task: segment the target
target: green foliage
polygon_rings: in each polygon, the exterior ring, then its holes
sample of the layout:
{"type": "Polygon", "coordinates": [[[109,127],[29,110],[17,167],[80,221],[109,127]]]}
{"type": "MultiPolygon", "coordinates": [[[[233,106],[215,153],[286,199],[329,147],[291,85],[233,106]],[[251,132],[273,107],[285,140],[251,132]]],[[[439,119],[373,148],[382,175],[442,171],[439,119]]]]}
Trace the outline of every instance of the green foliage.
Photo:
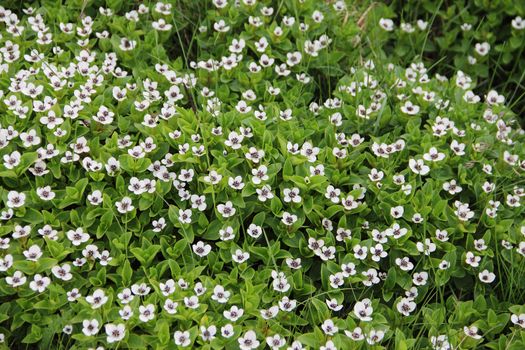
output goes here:
{"type": "Polygon", "coordinates": [[[30,9],[20,2],[7,0],[0,7],[0,256],[0,348],[81,349],[345,349],[521,349],[525,347],[525,231],[524,210],[525,134],[518,124],[522,70],[523,31],[503,19],[523,15],[523,6],[505,1],[443,2],[428,1],[380,3],[306,0],[259,1],[243,0],[140,2],[116,0],[43,0],[30,9]],[[389,30],[388,17],[407,24],[423,18],[429,25],[409,28],[389,30]],[[491,44],[486,56],[479,45],[484,42],[491,44]],[[460,31],[463,22],[474,25],[470,31],[460,31]]]}

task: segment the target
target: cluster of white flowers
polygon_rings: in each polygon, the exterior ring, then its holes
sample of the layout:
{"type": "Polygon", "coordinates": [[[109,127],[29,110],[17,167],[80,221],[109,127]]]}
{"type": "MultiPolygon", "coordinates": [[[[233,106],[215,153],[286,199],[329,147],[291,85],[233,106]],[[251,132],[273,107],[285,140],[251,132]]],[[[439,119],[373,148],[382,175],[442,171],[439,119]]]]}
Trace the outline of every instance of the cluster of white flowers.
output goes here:
{"type": "MultiPolygon", "coordinates": [[[[200,23],[194,39],[204,48],[199,57],[183,50],[186,62],[180,64],[163,49],[178,20],[172,3],[143,4],[122,14],[112,8],[99,8],[96,16],[74,16],[76,23],[49,22],[43,9],[25,8],[25,19],[0,6],[0,110],[1,199],[0,254],[1,295],[20,300],[19,307],[49,310],[49,319],[80,345],[144,342],[141,337],[182,347],[238,347],[243,350],[262,348],[297,350],[316,347],[326,350],[347,349],[355,341],[377,346],[392,336],[401,316],[415,319],[434,285],[438,287],[467,275],[477,278],[473,283],[489,293],[501,279],[493,257],[502,246],[508,259],[525,259],[525,224],[513,218],[523,214],[524,188],[506,183],[525,174],[525,154],[513,145],[523,143],[523,131],[516,128],[503,96],[492,90],[483,98],[474,94],[472,78],[460,71],[453,79],[431,74],[421,62],[404,68],[369,60],[353,66],[327,94],[313,74],[346,43],[335,40],[333,24],[349,15],[345,1],[325,2],[292,1],[295,7],[271,7],[254,0],[213,0],[208,11],[210,21],[200,23]],[[244,14],[232,21],[227,11],[244,14]],[[144,55],[143,65],[135,69],[139,55],[144,55]]],[[[436,349],[448,349],[463,341],[429,333],[429,343],[436,349]]],[[[483,342],[479,326],[468,323],[460,325],[464,335],[483,342]]],[[[428,23],[418,19],[416,26],[402,22],[402,31],[426,30],[428,23]]],[[[512,314],[512,324],[525,328],[525,315],[512,314]]],[[[392,20],[381,19],[380,26],[389,32],[395,28],[392,20]]],[[[475,44],[480,57],[489,52],[490,44],[475,44]]],[[[14,302],[9,302],[8,319],[16,320],[14,302]]],[[[511,24],[521,30],[525,23],[518,16],[511,24]]],[[[0,336],[20,341],[15,331],[0,336]]]]}

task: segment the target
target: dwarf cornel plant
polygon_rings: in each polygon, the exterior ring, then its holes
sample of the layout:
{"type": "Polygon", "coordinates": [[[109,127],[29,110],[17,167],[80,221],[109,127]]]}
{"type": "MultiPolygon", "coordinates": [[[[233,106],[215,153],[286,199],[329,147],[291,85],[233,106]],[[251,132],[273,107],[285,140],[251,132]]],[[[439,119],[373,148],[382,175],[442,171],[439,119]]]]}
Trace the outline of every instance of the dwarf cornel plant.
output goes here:
{"type": "MultiPolygon", "coordinates": [[[[436,72],[449,75],[460,69],[477,81],[476,88],[480,94],[493,89],[504,92],[507,97],[507,103],[520,117],[525,111],[525,2],[504,0],[458,0],[454,1],[426,0],[417,1],[411,0],[393,0],[384,2],[370,1],[364,14],[363,21],[368,29],[367,38],[376,59],[388,59],[402,65],[408,65],[415,59],[422,61],[436,72]]],[[[525,118],[519,117],[521,125],[525,125],[525,118]]]]}
{"type": "MultiPolygon", "coordinates": [[[[461,69],[445,76],[419,60],[402,65],[375,56],[365,14],[368,4],[310,0],[257,1],[253,0],[174,1],[156,2],[45,0],[31,7],[7,1],[0,8],[0,220],[0,347],[7,349],[322,349],[521,349],[525,348],[525,219],[524,213],[525,135],[504,94],[495,90],[480,91],[475,79],[461,69]]],[[[381,26],[391,26],[385,17],[381,26]]]]}

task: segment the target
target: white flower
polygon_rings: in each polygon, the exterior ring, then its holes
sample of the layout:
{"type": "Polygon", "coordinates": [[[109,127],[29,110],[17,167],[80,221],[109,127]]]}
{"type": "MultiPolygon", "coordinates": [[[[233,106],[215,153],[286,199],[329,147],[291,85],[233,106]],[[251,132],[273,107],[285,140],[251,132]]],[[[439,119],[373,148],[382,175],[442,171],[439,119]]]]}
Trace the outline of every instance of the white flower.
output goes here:
{"type": "Polygon", "coordinates": [[[11,154],[7,154],[3,156],[4,162],[4,166],[8,169],[12,169],[16,167],[20,164],[21,156],[20,152],[14,150],[11,154]]]}
{"type": "Polygon", "coordinates": [[[245,100],[240,100],[235,107],[237,111],[243,114],[249,113],[252,109],[252,107],[248,106],[245,100]]]}
{"type": "Polygon", "coordinates": [[[154,319],[155,317],[155,313],[154,315],[155,310],[155,306],[153,304],[149,304],[145,306],[142,306],[144,305],[139,306],[139,314],[140,312],[139,319],[143,322],[147,322],[154,319]]]}
{"type": "Polygon", "coordinates": [[[444,242],[449,240],[448,233],[446,230],[442,230],[436,229],[435,235],[438,240],[444,242]]]}
{"type": "Polygon", "coordinates": [[[361,301],[358,301],[355,305],[353,310],[355,315],[362,321],[371,321],[372,319],[371,314],[372,316],[373,310],[370,299],[366,298],[361,301]]]}
{"type": "Polygon", "coordinates": [[[22,285],[26,283],[27,278],[25,277],[21,271],[15,271],[13,275],[5,278],[7,284],[14,288],[15,288],[22,285]]]}
{"type": "Polygon", "coordinates": [[[238,320],[239,318],[243,316],[245,310],[234,305],[228,310],[223,311],[223,313],[224,317],[230,321],[234,322],[238,320]]]}
{"type": "Polygon", "coordinates": [[[477,53],[481,56],[486,56],[489,52],[491,47],[489,43],[488,42],[484,42],[482,43],[476,43],[475,45],[475,49],[477,53]]]}
{"type": "Polygon", "coordinates": [[[55,192],[52,191],[50,186],[46,186],[44,187],[38,187],[36,191],[38,196],[43,200],[48,201],[54,199],[56,195],[55,192]]]}
{"type": "Polygon", "coordinates": [[[364,335],[362,330],[360,327],[356,327],[351,332],[347,330],[344,331],[346,336],[350,338],[355,341],[359,341],[364,339],[364,335]]]}
{"type": "Polygon", "coordinates": [[[511,317],[511,322],[516,325],[521,326],[519,327],[525,328],[525,313],[517,315],[518,314],[512,314],[511,317]]]}
{"type": "Polygon", "coordinates": [[[365,259],[367,255],[368,249],[366,246],[362,246],[358,244],[356,244],[353,249],[355,258],[360,260],[364,260],[365,259]]]}
{"type": "Polygon", "coordinates": [[[26,196],[23,192],[18,192],[13,190],[8,192],[6,205],[10,208],[16,208],[24,206],[25,202],[26,196]]]}
{"type": "Polygon", "coordinates": [[[291,285],[289,284],[287,279],[283,272],[281,272],[277,273],[276,271],[272,271],[272,278],[274,278],[272,285],[273,289],[276,291],[283,293],[287,292],[291,287],[291,285]]]}
{"type": "Polygon", "coordinates": [[[96,335],[99,331],[100,330],[99,323],[97,319],[94,319],[90,320],[83,320],[82,325],[83,327],[82,332],[87,336],[91,336],[96,335]]]}
{"type": "Polygon", "coordinates": [[[448,192],[452,195],[459,193],[462,191],[462,187],[457,184],[456,180],[453,179],[449,182],[445,182],[443,185],[443,189],[448,192]]]}
{"type": "Polygon", "coordinates": [[[412,312],[416,309],[416,304],[412,299],[408,298],[403,298],[397,303],[396,307],[399,312],[405,316],[409,316],[411,312],[412,312]]]}
{"type": "Polygon", "coordinates": [[[375,182],[380,181],[382,180],[384,176],[384,172],[383,171],[379,171],[375,168],[372,168],[370,174],[368,175],[370,180],[375,182]]]}
{"type": "Polygon", "coordinates": [[[283,200],[288,203],[291,202],[296,203],[300,203],[302,199],[301,198],[299,189],[296,187],[292,187],[294,188],[285,188],[283,191],[284,196],[283,200]]]}
{"type": "Polygon", "coordinates": [[[330,286],[335,289],[336,289],[340,287],[344,284],[344,277],[343,273],[339,272],[329,276],[329,278],[330,286]]]}
{"type": "Polygon", "coordinates": [[[451,149],[456,155],[461,156],[465,154],[464,150],[465,148],[465,144],[461,143],[460,143],[456,140],[452,140],[450,147],[451,149]]]}
{"type": "Polygon", "coordinates": [[[413,263],[411,262],[410,261],[408,257],[404,257],[402,258],[396,258],[395,263],[404,271],[409,271],[413,269],[414,267],[413,263]]]}
{"type": "Polygon", "coordinates": [[[416,160],[412,158],[409,161],[409,166],[412,171],[416,174],[425,175],[429,173],[430,171],[430,167],[426,165],[422,159],[418,159],[416,160]]]}
{"type": "Polygon", "coordinates": [[[106,324],[105,326],[105,330],[107,335],[106,339],[108,343],[112,343],[121,341],[125,336],[125,325],[123,324],[106,324]]]}
{"type": "Polygon", "coordinates": [[[394,22],[390,19],[381,18],[379,22],[380,27],[387,31],[393,31],[394,29],[394,22]]]}
{"type": "Polygon", "coordinates": [[[192,245],[192,246],[194,253],[200,257],[204,257],[208,255],[209,254],[211,250],[211,246],[208,244],[203,243],[205,242],[199,241],[197,243],[192,245]]]}
{"type": "Polygon", "coordinates": [[[210,171],[209,175],[205,176],[204,177],[203,179],[204,181],[213,185],[217,184],[221,181],[222,177],[222,175],[221,175],[214,170],[210,171]]]}
{"type": "Polygon", "coordinates": [[[383,337],[384,339],[385,332],[381,330],[376,330],[372,329],[368,335],[366,336],[366,340],[368,344],[373,345],[382,341],[383,337]]]}
{"type": "Polygon", "coordinates": [[[237,263],[242,263],[248,260],[250,256],[251,255],[247,252],[243,252],[241,249],[237,249],[233,255],[232,253],[232,260],[236,262],[237,263]]]}
{"type": "Polygon", "coordinates": [[[517,30],[521,30],[525,29],[525,20],[521,18],[523,17],[517,16],[511,22],[512,27],[517,30]]]}
{"type": "Polygon", "coordinates": [[[285,225],[290,226],[294,224],[297,220],[298,218],[296,215],[288,213],[289,212],[284,212],[281,220],[285,225]]]}
{"type": "Polygon", "coordinates": [[[426,285],[428,278],[428,273],[424,271],[422,272],[413,274],[413,281],[414,285],[419,286],[426,285]]]}
{"type": "Polygon", "coordinates": [[[126,38],[121,38],[119,48],[123,51],[128,51],[132,50],[136,47],[137,43],[135,40],[130,40],[126,38]]]}
{"type": "Polygon", "coordinates": [[[96,190],[89,194],[88,194],[87,198],[91,205],[98,205],[102,203],[103,201],[102,193],[100,190],[96,190]]]}
{"type": "Polygon", "coordinates": [[[37,245],[33,245],[23,252],[23,253],[27,260],[32,261],[38,261],[38,260],[42,255],[43,254],[41,248],[37,245]]]}
{"type": "Polygon", "coordinates": [[[46,277],[43,277],[43,276],[39,274],[35,274],[33,281],[30,282],[29,286],[33,291],[37,291],[40,293],[44,292],[47,287],[51,282],[50,278],[46,277]]]}
{"type": "Polygon", "coordinates": [[[91,306],[94,309],[100,308],[103,305],[108,301],[108,297],[107,297],[102,289],[96,289],[92,295],[90,295],[86,296],[86,300],[91,306]]]}
{"type": "Polygon", "coordinates": [[[457,209],[454,212],[460,221],[467,221],[473,218],[474,214],[474,212],[470,210],[469,205],[468,203],[462,203],[458,201],[454,201],[454,205],[457,209]]]}
{"type": "Polygon", "coordinates": [[[252,350],[258,348],[260,344],[256,337],[256,333],[252,330],[250,330],[245,333],[243,337],[239,337],[238,342],[241,350],[252,350]]]}
{"type": "Polygon", "coordinates": [[[265,153],[263,150],[259,150],[254,147],[250,147],[248,151],[245,155],[246,159],[250,160],[254,163],[259,163],[262,158],[264,157],[265,153]]]}
{"type": "Polygon", "coordinates": [[[68,281],[72,279],[72,274],[70,273],[71,267],[70,265],[66,263],[61,266],[54,266],[51,270],[54,275],[58,278],[64,281],[68,281]]]}
{"type": "Polygon", "coordinates": [[[497,94],[499,93],[495,90],[490,90],[487,95],[486,98],[486,100],[487,104],[492,105],[497,105],[502,104],[505,102],[505,98],[503,95],[497,94]]]}
{"type": "Polygon", "coordinates": [[[425,255],[429,255],[433,252],[436,251],[436,244],[433,243],[430,239],[426,238],[424,242],[418,242],[416,243],[416,247],[418,251],[425,254],[425,255]]]}
{"type": "Polygon", "coordinates": [[[475,326],[475,325],[469,326],[471,327],[464,326],[463,330],[464,330],[465,335],[467,335],[467,336],[477,340],[482,338],[482,336],[478,334],[478,327],[475,326]]]}
{"type": "Polygon", "coordinates": [[[521,206],[520,201],[520,197],[517,195],[507,194],[506,199],[506,204],[510,207],[519,207],[521,206]]]}
{"type": "Polygon", "coordinates": [[[325,196],[326,198],[331,200],[331,202],[336,204],[339,203],[340,199],[341,190],[331,185],[328,185],[326,189],[325,196]]]}
{"type": "Polygon", "coordinates": [[[343,305],[338,303],[337,299],[333,298],[331,299],[326,299],[325,301],[327,305],[329,308],[330,309],[336,312],[341,310],[343,307],[343,305]]]}
{"type": "Polygon", "coordinates": [[[226,324],[225,326],[221,327],[221,335],[225,338],[229,338],[234,335],[234,330],[232,325],[230,324],[226,324]]]}
{"type": "Polygon", "coordinates": [[[379,262],[382,259],[388,256],[388,254],[384,249],[382,244],[381,243],[377,243],[376,245],[371,247],[370,250],[371,256],[373,261],[379,262]]]}
{"type": "Polygon", "coordinates": [[[339,329],[334,323],[331,319],[326,319],[328,320],[325,320],[321,326],[321,327],[326,335],[332,336],[336,334],[337,333],[339,329]]]}
{"type": "Polygon", "coordinates": [[[171,24],[167,23],[166,22],[163,18],[161,18],[156,21],[154,21],[152,22],[152,26],[155,30],[162,31],[167,31],[171,30],[172,26],[171,24]]]}
{"type": "Polygon", "coordinates": [[[288,298],[290,297],[285,296],[278,302],[280,310],[284,311],[285,312],[289,312],[296,308],[297,306],[297,300],[293,299],[288,298]]]}
{"type": "Polygon", "coordinates": [[[178,220],[183,224],[187,224],[191,223],[192,212],[191,209],[185,209],[187,210],[179,209],[179,215],[178,220]]]}
{"type": "Polygon", "coordinates": [[[31,226],[28,225],[24,226],[16,225],[13,232],[12,236],[14,239],[18,239],[24,237],[29,236],[31,231],[31,226]]]}
{"type": "Polygon", "coordinates": [[[177,313],[177,311],[178,303],[168,298],[168,299],[165,300],[164,306],[163,306],[167,313],[169,314],[173,314],[177,313]]]}
{"type": "Polygon", "coordinates": [[[148,295],[151,289],[146,283],[143,283],[139,284],[133,284],[131,287],[132,292],[136,295],[145,296],[143,295],[148,295]]]}
{"type": "MultiPolygon", "coordinates": [[[[235,178],[231,177],[228,180],[228,185],[232,188],[238,190],[239,190],[243,189],[245,185],[243,181],[241,176],[236,176],[235,178]]],[[[254,182],[255,184],[255,181],[254,182]]]]}
{"type": "Polygon", "coordinates": [[[432,161],[434,162],[443,160],[445,158],[445,154],[438,151],[436,147],[431,147],[429,150],[429,152],[424,154],[423,156],[424,160],[428,161],[432,161]]]}
{"type": "Polygon", "coordinates": [[[252,223],[253,224],[250,224],[247,230],[247,233],[252,237],[256,239],[262,234],[262,228],[252,223]]]}
{"type": "Polygon", "coordinates": [[[256,169],[252,169],[252,173],[253,177],[252,178],[252,182],[257,185],[264,181],[268,180],[269,178],[267,174],[267,168],[265,165],[261,165],[256,169]]]}
{"type": "Polygon", "coordinates": [[[261,309],[260,312],[261,316],[265,319],[267,320],[270,319],[275,318],[279,312],[279,307],[277,306],[273,306],[268,309],[261,309]]]}
{"type": "Polygon", "coordinates": [[[280,334],[275,334],[274,336],[270,336],[266,338],[266,342],[269,347],[273,350],[277,350],[281,348],[286,344],[286,340],[279,335],[280,334]]]}
{"type": "Polygon", "coordinates": [[[73,330],[73,326],[70,324],[68,324],[64,326],[62,330],[63,330],[64,333],[69,335],[71,334],[73,330]]]}
{"type": "Polygon", "coordinates": [[[26,148],[40,144],[41,138],[36,134],[36,130],[32,129],[28,131],[30,132],[24,132],[19,135],[20,138],[23,142],[23,146],[26,148]]]}
{"type": "Polygon", "coordinates": [[[419,113],[420,109],[420,107],[416,105],[412,104],[412,102],[408,101],[406,101],[402,107],[401,105],[401,111],[406,114],[411,115],[415,115],[419,113]]]}
{"type": "Polygon", "coordinates": [[[478,274],[478,276],[481,282],[489,284],[493,282],[495,280],[496,276],[496,275],[486,269],[484,270],[478,274]]]}
{"type": "Polygon", "coordinates": [[[78,246],[83,243],[87,242],[90,238],[89,234],[84,232],[82,228],[78,228],[75,230],[69,230],[66,234],[67,237],[71,242],[74,246],[78,246]]]}
{"type": "Polygon", "coordinates": [[[472,91],[471,90],[467,90],[463,96],[464,101],[468,103],[473,104],[480,102],[481,98],[472,91]]]}
{"type": "Polygon", "coordinates": [[[416,23],[417,23],[418,28],[422,31],[426,30],[427,26],[428,26],[428,22],[424,21],[420,19],[418,19],[416,23]]]}
{"type": "Polygon", "coordinates": [[[195,194],[192,194],[190,198],[191,202],[191,207],[200,211],[202,211],[206,210],[206,198],[204,195],[200,196],[195,194]]]}
{"type": "Polygon", "coordinates": [[[217,331],[217,329],[215,325],[212,325],[208,327],[202,326],[200,328],[201,333],[200,335],[203,341],[210,341],[214,339],[217,331]]]}
{"type": "Polygon", "coordinates": [[[235,236],[233,230],[234,229],[230,226],[229,226],[224,229],[219,230],[219,235],[221,240],[225,241],[232,240],[235,236]]]}
{"type": "Polygon", "coordinates": [[[159,288],[164,296],[168,296],[172,294],[175,290],[175,282],[173,279],[169,279],[164,283],[159,283],[159,288]]]}
{"type": "Polygon", "coordinates": [[[219,285],[218,285],[214,287],[214,288],[212,296],[211,295],[212,300],[214,300],[222,304],[226,303],[229,299],[231,294],[231,292],[225,290],[223,286],[219,285]]]}
{"type": "Polygon", "coordinates": [[[119,299],[122,304],[127,304],[131,302],[134,298],[134,296],[129,288],[125,288],[122,292],[117,294],[118,299],[119,299]]]}
{"type": "Polygon", "coordinates": [[[320,346],[319,350],[337,350],[333,341],[332,340],[328,340],[325,344],[324,346],[320,346]]]}
{"type": "Polygon", "coordinates": [[[129,305],[125,305],[120,311],[119,309],[119,314],[123,320],[129,320],[133,315],[134,314],[130,306],[129,305]]]}
{"type": "Polygon", "coordinates": [[[68,298],[68,301],[72,302],[76,300],[82,296],[77,288],[73,288],[72,290],[67,292],[66,294],[68,298]]]}
{"type": "Polygon", "coordinates": [[[237,132],[233,131],[228,135],[228,139],[224,142],[226,146],[230,147],[235,150],[241,148],[244,137],[241,133],[240,136],[237,132]]]}
{"type": "Polygon", "coordinates": [[[264,202],[269,199],[271,199],[275,196],[274,195],[271,191],[271,187],[268,185],[264,185],[262,188],[258,189],[256,189],[256,193],[258,194],[258,200],[262,202],[264,202]]]}
{"type": "Polygon", "coordinates": [[[133,207],[131,198],[126,196],[127,197],[122,198],[122,200],[121,201],[117,201],[115,204],[119,213],[124,214],[133,210],[135,208],[133,207]]]}
{"type": "Polygon", "coordinates": [[[219,204],[217,207],[217,211],[221,214],[223,218],[227,218],[232,216],[235,214],[236,210],[233,206],[232,202],[230,201],[228,201],[224,204],[219,204]]]}
{"type": "Polygon", "coordinates": [[[305,142],[302,147],[300,153],[307,158],[310,163],[314,163],[317,159],[317,155],[319,154],[320,150],[318,147],[313,147],[311,143],[309,142],[305,142]]]}
{"type": "Polygon", "coordinates": [[[394,207],[391,208],[390,213],[393,218],[397,219],[402,217],[404,213],[404,207],[401,205],[394,207]]]}

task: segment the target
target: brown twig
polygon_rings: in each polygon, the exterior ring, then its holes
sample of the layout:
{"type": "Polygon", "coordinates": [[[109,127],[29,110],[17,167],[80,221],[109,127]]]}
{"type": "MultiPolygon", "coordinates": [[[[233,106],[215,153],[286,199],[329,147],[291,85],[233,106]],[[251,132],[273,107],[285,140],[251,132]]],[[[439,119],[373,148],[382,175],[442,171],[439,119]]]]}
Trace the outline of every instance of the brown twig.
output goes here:
{"type": "MultiPolygon", "coordinates": [[[[366,17],[371,10],[379,3],[373,1],[363,13],[360,17],[357,22],[358,27],[362,30],[364,27],[366,17]]],[[[345,18],[345,23],[346,21],[346,16],[345,18]]],[[[348,17],[348,14],[347,15],[348,17]]]]}

